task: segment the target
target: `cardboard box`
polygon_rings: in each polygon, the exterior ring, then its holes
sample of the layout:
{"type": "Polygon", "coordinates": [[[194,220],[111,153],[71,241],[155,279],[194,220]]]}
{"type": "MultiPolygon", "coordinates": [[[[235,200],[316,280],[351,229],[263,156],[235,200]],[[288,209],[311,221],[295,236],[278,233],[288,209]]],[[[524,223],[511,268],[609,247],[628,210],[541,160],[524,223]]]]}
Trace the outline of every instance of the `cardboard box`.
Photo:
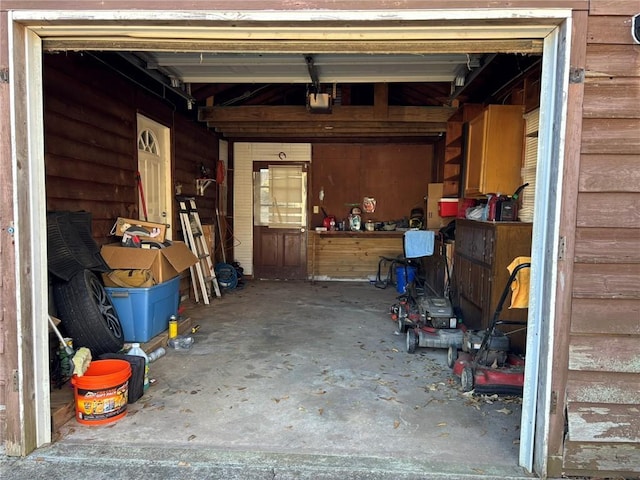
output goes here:
{"type": "Polygon", "coordinates": [[[137,342],[144,343],[168,329],[169,317],[177,314],[179,303],[179,287],[180,279],[176,277],[166,282],[147,288],[126,288],[106,287],[105,289],[118,315],[122,328],[125,342],[137,342]]]}
{"type": "Polygon", "coordinates": [[[119,244],[106,244],[101,249],[101,255],[109,267],[113,269],[142,269],[151,270],[155,282],[159,284],[178,276],[181,272],[196,264],[198,259],[183,242],[174,241],[171,246],[160,249],[151,249],[124,247],[119,244]]]}
{"type": "Polygon", "coordinates": [[[440,215],[439,216],[438,204],[443,192],[443,183],[428,183],[427,198],[426,225],[426,229],[439,229],[446,224],[440,215]]]}
{"type": "Polygon", "coordinates": [[[130,218],[118,217],[112,231],[113,235],[122,237],[128,228],[133,227],[140,227],[150,232],[150,236],[137,235],[143,240],[160,242],[161,243],[165,241],[166,237],[166,224],[148,222],[130,218]]]}

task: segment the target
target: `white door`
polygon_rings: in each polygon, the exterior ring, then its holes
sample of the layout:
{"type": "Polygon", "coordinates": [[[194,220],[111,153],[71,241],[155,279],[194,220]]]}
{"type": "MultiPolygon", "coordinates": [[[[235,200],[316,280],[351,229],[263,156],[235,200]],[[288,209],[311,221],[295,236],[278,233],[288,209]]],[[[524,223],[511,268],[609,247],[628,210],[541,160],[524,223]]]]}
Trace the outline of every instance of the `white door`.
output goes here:
{"type": "Polygon", "coordinates": [[[138,171],[140,175],[140,182],[138,195],[139,209],[139,218],[146,221],[167,224],[166,239],[172,239],[171,221],[172,217],[171,163],[170,158],[170,129],[142,115],[137,115],[138,144],[138,171]]]}

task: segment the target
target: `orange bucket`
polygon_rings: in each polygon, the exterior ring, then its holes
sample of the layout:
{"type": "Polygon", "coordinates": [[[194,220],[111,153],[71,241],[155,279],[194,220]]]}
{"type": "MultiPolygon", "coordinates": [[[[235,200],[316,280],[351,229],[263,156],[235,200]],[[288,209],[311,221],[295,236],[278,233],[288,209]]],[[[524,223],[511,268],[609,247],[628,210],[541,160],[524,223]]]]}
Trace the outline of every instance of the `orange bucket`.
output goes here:
{"type": "Polygon", "coordinates": [[[128,385],[131,374],[131,366],[128,361],[117,359],[93,360],[83,376],[74,375],[71,380],[74,390],[76,420],[80,423],[86,425],[103,425],[115,422],[126,415],[128,396],[128,385]]]}

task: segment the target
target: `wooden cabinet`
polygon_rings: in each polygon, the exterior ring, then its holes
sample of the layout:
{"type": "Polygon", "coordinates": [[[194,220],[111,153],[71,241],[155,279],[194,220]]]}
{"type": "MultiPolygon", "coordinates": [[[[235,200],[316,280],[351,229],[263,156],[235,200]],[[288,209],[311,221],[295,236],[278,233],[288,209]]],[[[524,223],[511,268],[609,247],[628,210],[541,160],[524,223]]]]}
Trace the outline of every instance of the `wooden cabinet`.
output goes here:
{"type": "Polygon", "coordinates": [[[482,111],[482,106],[474,104],[467,104],[460,109],[448,120],[445,141],[444,163],[443,170],[443,197],[458,197],[461,193],[461,185],[462,169],[464,157],[464,123],[476,116],[482,111]]]}
{"type": "Polygon", "coordinates": [[[489,105],[477,116],[469,121],[466,141],[464,193],[464,197],[473,197],[491,193],[512,194],[521,182],[522,149],[524,130],[524,122],[523,117],[524,107],[519,105],[489,105]]]}
{"type": "MultiPolygon", "coordinates": [[[[483,222],[464,219],[457,219],[456,224],[456,233],[453,283],[454,300],[461,309],[464,323],[471,329],[485,329],[491,321],[509,276],[507,267],[517,256],[530,256],[532,224],[519,222],[483,222]]],[[[509,297],[504,306],[500,319],[527,320],[527,309],[509,309],[509,297]]],[[[512,335],[512,345],[515,351],[524,351],[526,334],[522,331],[512,335]]],[[[521,328],[504,326],[503,331],[519,330],[521,328]]]]}

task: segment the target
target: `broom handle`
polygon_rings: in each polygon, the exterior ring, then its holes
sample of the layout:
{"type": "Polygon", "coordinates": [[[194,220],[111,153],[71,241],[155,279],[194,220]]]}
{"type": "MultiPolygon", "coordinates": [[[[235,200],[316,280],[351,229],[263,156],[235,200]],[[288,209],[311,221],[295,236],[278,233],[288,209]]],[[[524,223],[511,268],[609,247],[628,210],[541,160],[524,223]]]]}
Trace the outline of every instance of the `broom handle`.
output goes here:
{"type": "Polygon", "coordinates": [[[52,319],[50,315],[48,315],[48,320],[54,331],[58,337],[62,345],[64,345],[65,351],[70,356],[74,354],[74,352],[72,348],[68,345],[55,324],[52,319]]]}

